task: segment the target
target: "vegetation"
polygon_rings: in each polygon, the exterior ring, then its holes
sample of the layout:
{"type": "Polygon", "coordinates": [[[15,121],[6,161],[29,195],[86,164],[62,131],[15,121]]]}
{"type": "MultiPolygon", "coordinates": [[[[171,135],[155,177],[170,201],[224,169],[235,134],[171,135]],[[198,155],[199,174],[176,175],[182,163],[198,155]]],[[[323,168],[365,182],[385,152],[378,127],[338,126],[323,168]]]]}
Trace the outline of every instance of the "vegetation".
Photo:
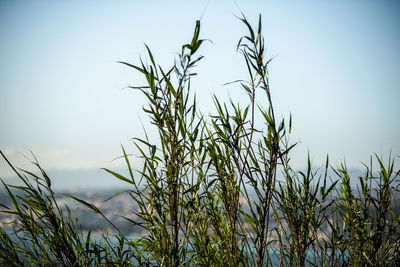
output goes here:
{"type": "MultiPolygon", "coordinates": [[[[128,177],[105,168],[110,174],[127,183],[132,201],[137,203],[138,209],[134,211],[135,219],[127,218],[132,224],[140,226],[145,231],[141,238],[132,241],[115,227],[116,235],[104,233],[100,241],[93,239],[91,232],[84,233],[79,230],[79,221],[75,219],[67,207],[61,207],[55,200],[50,178],[35,159],[34,163],[41,174],[15,168],[1,152],[4,159],[23,182],[23,186],[4,185],[12,202],[10,207],[2,205],[2,212],[12,214],[19,226],[12,235],[0,227],[0,262],[5,266],[39,265],[83,266],[94,265],[120,266],[131,265],[183,266],[188,265],[213,266],[302,266],[309,265],[348,266],[400,266],[400,217],[397,205],[400,170],[395,169],[395,159],[390,156],[386,163],[377,155],[365,169],[365,175],[358,178],[357,187],[352,187],[350,181],[357,178],[352,177],[344,164],[337,168],[331,166],[328,159],[323,173],[313,169],[309,160],[305,171],[295,171],[290,164],[290,153],[295,144],[290,143],[291,120],[278,120],[275,115],[268,75],[268,66],[271,60],[266,58],[260,16],[257,27],[252,27],[244,15],[241,20],[249,32],[238,41],[237,49],[243,56],[248,79],[235,81],[248,95],[248,105],[241,106],[232,101],[225,103],[213,97],[217,114],[205,116],[197,108],[196,98],[191,91],[191,78],[196,74],[192,69],[203,59],[197,52],[206,40],[200,39],[200,22],[197,21],[191,42],[183,46],[175,63],[167,70],[159,66],[146,45],[150,65],[121,62],[139,72],[146,79],[146,85],[132,87],[146,96],[148,103],[143,107],[158,135],[158,140],[134,138],[133,143],[144,163],[139,170],[134,170],[124,147],[122,151],[129,173],[128,177]],[[328,177],[329,168],[335,171],[335,177],[328,177]],[[263,118],[263,124],[257,126],[256,117],[263,118]],[[282,173],[283,179],[277,179],[277,173],[282,173]]],[[[94,205],[76,197],[69,196],[102,216],[102,212],[94,205]]]]}

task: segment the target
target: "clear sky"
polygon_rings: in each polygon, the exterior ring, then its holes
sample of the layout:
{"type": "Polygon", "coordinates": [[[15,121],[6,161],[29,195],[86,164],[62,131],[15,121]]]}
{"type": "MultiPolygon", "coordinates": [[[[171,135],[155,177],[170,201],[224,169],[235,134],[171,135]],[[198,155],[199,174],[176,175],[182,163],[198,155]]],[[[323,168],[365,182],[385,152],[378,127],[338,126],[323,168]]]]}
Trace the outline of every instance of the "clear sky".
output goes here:
{"type": "MultiPolygon", "coordinates": [[[[147,119],[141,110],[145,100],[139,93],[124,88],[141,82],[141,78],[136,72],[116,62],[120,60],[137,63],[140,55],[145,55],[144,43],[149,45],[161,65],[169,67],[183,43],[190,40],[196,20],[202,16],[201,38],[211,39],[214,43],[206,43],[200,53],[206,57],[197,69],[199,74],[193,82],[203,114],[213,111],[211,96],[215,93],[222,99],[245,99],[246,95],[238,87],[221,85],[230,81],[247,78],[245,64],[235,49],[238,40],[247,30],[234,15],[240,15],[239,7],[251,22],[256,22],[258,14],[262,13],[265,40],[268,54],[275,57],[270,66],[271,91],[279,117],[293,115],[293,141],[301,141],[293,155],[295,166],[304,166],[308,149],[314,163],[319,167],[328,153],[334,165],[345,159],[349,167],[360,167],[374,153],[400,155],[400,1],[253,1],[246,0],[228,1],[215,0],[205,1],[12,1],[2,0],[0,4],[0,147],[18,166],[27,167],[26,161],[18,152],[28,154],[28,149],[33,151],[45,168],[77,170],[104,167],[118,167],[120,163],[111,161],[121,154],[120,143],[132,151],[130,137],[143,137],[140,120],[146,125],[147,119]]],[[[0,176],[5,177],[11,175],[5,165],[0,162],[0,176]]]]}

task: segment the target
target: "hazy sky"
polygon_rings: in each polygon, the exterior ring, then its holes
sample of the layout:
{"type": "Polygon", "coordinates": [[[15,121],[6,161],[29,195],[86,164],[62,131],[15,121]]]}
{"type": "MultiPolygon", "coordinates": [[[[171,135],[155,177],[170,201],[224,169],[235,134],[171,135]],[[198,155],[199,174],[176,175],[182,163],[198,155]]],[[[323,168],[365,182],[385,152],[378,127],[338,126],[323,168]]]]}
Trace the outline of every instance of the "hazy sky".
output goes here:
{"type": "MultiPolygon", "coordinates": [[[[145,100],[139,93],[125,88],[140,83],[141,78],[136,72],[116,62],[120,60],[136,63],[145,52],[144,43],[148,44],[162,66],[169,67],[183,43],[190,41],[196,20],[202,16],[201,38],[211,39],[214,43],[206,43],[200,51],[205,57],[197,69],[199,74],[193,84],[203,113],[213,112],[211,97],[214,92],[222,99],[246,100],[246,96],[238,86],[221,86],[226,82],[247,78],[245,65],[240,55],[235,51],[238,40],[247,30],[235,16],[240,14],[239,7],[251,22],[256,22],[258,14],[262,14],[267,53],[275,58],[270,66],[270,76],[272,95],[279,117],[293,115],[293,141],[301,141],[293,156],[295,166],[303,166],[309,150],[313,161],[318,167],[328,153],[334,165],[345,159],[349,167],[360,167],[374,152],[387,156],[391,150],[393,155],[400,155],[400,1],[235,1],[182,1],[0,1],[0,147],[18,166],[27,167],[26,161],[18,152],[28,154],[28,149],[33,151],[46,169],[85,169],[114,166],[118,168],[119,162],[109,162],[121,154],[120,143],[133,152],[130,138],[143,135],[139,117],[145,125],[148,120],[141,110],[145,100]]],[[[10,174],[3,161],[0,162],[0,176],[7,178],[10,174]]]]}

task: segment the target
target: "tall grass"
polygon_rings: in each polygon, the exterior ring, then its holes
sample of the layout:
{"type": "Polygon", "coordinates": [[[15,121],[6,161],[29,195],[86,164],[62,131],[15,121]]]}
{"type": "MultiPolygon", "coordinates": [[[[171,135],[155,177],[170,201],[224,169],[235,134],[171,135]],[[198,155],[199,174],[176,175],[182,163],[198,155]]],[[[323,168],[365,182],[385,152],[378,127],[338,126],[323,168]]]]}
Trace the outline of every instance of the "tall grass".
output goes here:
{"type": "Polygon", "coordinates": [[[320,265],[339,266],[343,265],[370,266],[380,264],[396,266],[400,263],[400,236],[398,200],[400,170],[395,169],[395,158],[389,157],[386,164],[381,157],[372,158],[364,177],[352,177],[344,164],[336,168],[331,166],[327,157],[325,169],[322,173],[311,166],[310,158],[305,172],[294,170],[290,164],[290,154],[296,144],[290,141],[292,118],[277,120],[269,82],[268,67],[271,61],[265,54],[261,15],[255,28],[243,15],[240,19],[248,33],[240,38],[237,47],[243,58],[248,75],[247,79],[233,82],[248,94],[248,102],[242,106],[232,101],[226,103],[213,96],[216,113],[210,116],[200,113],[191,86],[191,79],[195,75],[194,68],[204,58],[197,53],[204,42],[200,37],[200,21],[196,22],[192,40],[183,46],[174,64],[167,68],[160,67],[147,45],[148,64],[120,62],[145,77],[146,85],[132,87],[148,99],[142,110],[150,118],[157,140],[151,140],[145,131],[144,138],[133,138],[133,144],[143,163],[139,169],[134,169],[126,149],[122,146],[122,157],[126,163],[128,177],[105,168],[112,176],[127,183],[129,195],[138,208],[134,211],[134,219],[125,217],[132,225],[142,227],[144,235],[131,241],[94,205],[74,196],[68,196],[107,219],[117,233],[113,237],[104,232],[101,243],[92,239],[91,232],[85,234],[79,230],[79,222],[67,208],[58,205],[51,184],[51,180],[36,159],[33,163],[40,174],[15,168],[2,152],[2,156],[22,182],[23,186],[4,185],[13,206],[2,205],[2,212],[13,215],[18,227],[12,235],[0,228],[0,261],[7,266],[34,265],[88,266],[107,265],[113,266],[132,265],[183,266],[189,265],[212,266],[291,266],[320,265]],[[328,169],[334,169],[335,177],[328,177],[328,169]],[[350,186],[353,179],[358,179],[357,188],[350,186]],[[255,118],[263,118],[260,125],[255,118]],[[276,178],[281,172],[283,179],[276,178]]]}

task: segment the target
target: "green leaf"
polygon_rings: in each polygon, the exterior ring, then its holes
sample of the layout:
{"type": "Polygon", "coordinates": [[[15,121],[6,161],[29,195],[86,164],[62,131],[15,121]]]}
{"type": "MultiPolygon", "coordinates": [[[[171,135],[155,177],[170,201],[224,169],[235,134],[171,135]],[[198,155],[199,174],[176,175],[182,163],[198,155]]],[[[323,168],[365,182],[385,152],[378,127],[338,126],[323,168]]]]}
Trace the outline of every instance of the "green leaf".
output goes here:
{"type": "Polygon", "coordinates": [[[132,64],[120,61],[117,62],[128,66],[134,68],[140,72],[146,75],[147,73],[145,70],[137,66],[133,65],[132,64]]]}
{"type": "Polygon", "coordinates": [[[90,209],[96,212],[97,213],[101,214],[101,212],[96,206],[81,199],[77,197],[73,196],[69,194],[66,194],[66,196],[75,200],[79,202],[90,209]]]}
{"type": "Polygon", "coordinates": [[[134,182],[131,180],[117,173],[105,168],[101,168],[111,174],[115,177],[130,184],[133,184],[134,186],[134,182]]]}
{"type": "Polygon", "coordinates": [[[248,29],[250,34],[250,38],[253,43],[254,41],[254,32],[251,26],[244,15],[242,13],[243,18],[239,19],[243,22],[244,22],[248,29]]]}
{"type": "Polygon", "coordinates": [[[147,45],[146,43],[145,45],[148,52],[148,54],[150,58],[153,65],[154,67],[155,65],[156,67],[154,58],[148,46],[147,45]]]}
{"type": "Polygon", "coordinates": [[[200,21],[198,20],[197,19],[195,29],[191,43],[191,48],[193,54],[193,49],[195,45],[198,41],[198,39],[200,31],[200,21]]]}

